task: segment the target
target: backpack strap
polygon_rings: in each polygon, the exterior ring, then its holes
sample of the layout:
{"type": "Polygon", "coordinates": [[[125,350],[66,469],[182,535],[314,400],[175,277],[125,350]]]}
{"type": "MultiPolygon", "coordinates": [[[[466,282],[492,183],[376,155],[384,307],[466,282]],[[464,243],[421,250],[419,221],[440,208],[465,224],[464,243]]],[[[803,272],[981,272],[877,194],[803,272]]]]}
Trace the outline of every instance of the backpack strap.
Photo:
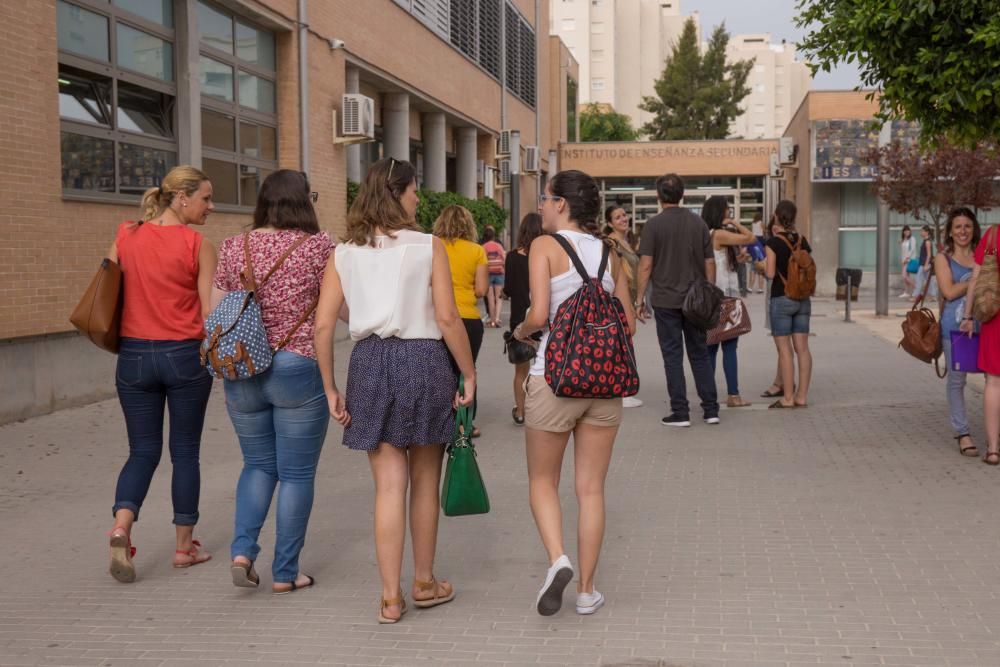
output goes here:
{"type": "MultiPolygon", "coordinates": [[[[555,239],[568,255],[573,265],[585,283],[592,279],[572,245],[571,243],[560,234],[555,233],[550,236],[555,239]]],[[[602,256],[598,271],[597,278],[599,282],[602,280],[608,264],[610,255],[610,248],[607,244],[603,243],[602,256]]]]}
{"type": "Polygon", "coordinates": [[[256,293],[269,279],[297,248],[303,244],[311,236],[308,234],[304,234],[286,249],[279,257],[259,283],[255,280],[250,250],[250,232],[244,233],[244,251],[246,266],[245,272],[241,276],[245,289],[256,293]]]}
{"type": "Polygon", "coordinates": [[[297,331],[308,319],[314,312],[318,305],[319,298],[317,297],[309,309],[308,308],[296,323],[285,335],[274,348],[275,353],[276,352],[284,348],[290,341],[292,337],[297,331]]]}
{"type": "MultiPolygon", "coordinates": [[[[794,246],[783,233],[779,233],[774,236],[780,239],[788,246],[790,254],[789,255],[789,263],[791,260],[791,255],[797,250],[801,249],[802,240],[802,236],[799,234],[797,240],[794,246]]],[[[777,276],[781,279],[783,286],[787,285],[787,276],[782,276],[780,272],[776,271],[777,276]]],[[[787,273],[787,265],[786,267],[786,275],[787,273]]]]}

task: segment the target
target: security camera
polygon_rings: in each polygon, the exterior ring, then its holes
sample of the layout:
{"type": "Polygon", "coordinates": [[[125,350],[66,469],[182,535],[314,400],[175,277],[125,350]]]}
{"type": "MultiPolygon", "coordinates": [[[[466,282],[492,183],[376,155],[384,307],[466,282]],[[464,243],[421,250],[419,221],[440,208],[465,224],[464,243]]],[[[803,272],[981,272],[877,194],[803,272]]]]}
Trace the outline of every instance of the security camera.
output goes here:
{"type": "Polygon", "coordinates": [[[344,41],[339,39],[332,38],[328,40],[329,46],[331,50],[342,49],[346,46],[344,41]]]}

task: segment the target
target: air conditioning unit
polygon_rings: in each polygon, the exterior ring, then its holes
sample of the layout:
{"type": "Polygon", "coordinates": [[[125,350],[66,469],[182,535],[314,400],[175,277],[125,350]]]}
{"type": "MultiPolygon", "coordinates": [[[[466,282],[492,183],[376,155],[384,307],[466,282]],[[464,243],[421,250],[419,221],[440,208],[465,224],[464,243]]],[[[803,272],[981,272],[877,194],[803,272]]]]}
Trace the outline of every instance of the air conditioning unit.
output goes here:
{"type": "Polygon", "coordinates": [[[509,159],[502,159],[498,161],[498,171],[497,186],[508,186],[511,181],[511,163],[509,159]]]}
{"type": "Polygon", "coordinates": [[[500,133],[497,143],[497,156],[509,156],[511,152],[511,130],[507,129],[503,129],[500,133]]]}
{"type": "Polygon", "coordinates": [[[488,166],[484,166],[483,196],[487,198],[493,198],[495,194],[497,172],[496,168],[488,166]]]}
{"type": "Polygon", "coordinates": [[[540,152],[538,146],[529,145],[525,147],[524,170],[527,173],[537,173],[540,168],[540,152]]]}
{"type": "Polygon", "coordinates": [[[344,94],[342,100],[342,137],[361,137],[373,139],[375,134],[375,122],[374,101],[369,97],[358,94],[344,94]]]}

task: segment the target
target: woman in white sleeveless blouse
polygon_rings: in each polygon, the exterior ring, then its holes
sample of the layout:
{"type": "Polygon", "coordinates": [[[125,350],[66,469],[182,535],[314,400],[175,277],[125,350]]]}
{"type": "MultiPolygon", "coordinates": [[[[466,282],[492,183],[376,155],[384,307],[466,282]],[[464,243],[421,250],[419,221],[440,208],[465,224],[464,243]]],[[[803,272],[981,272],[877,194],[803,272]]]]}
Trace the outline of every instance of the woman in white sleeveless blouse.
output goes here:
{"type": "Polygon", "coordinates": [[[415,220],[417,203],[415,170],[410,163],[389,158],[378,161],[371,168],[348,215],[347,234],[327,266],[317,312],[315,346],[331,414],[344,428],[344,444],[354,450],[367,451],[375,484],[375,546],[382,587],[378,618],[381,623],[396,623],[407,610],[400,583],[407,514],[407,487],[414,563],[413,604],[418,607],[432,607],[452,600],[456,592],[446,580],[436,580],[433,570],[438,528],[440,476],[444,445],[454,434],[453,404],[470,405],[477,382],[469,341],[455,301],[447,254],[441,240],[421,232],[415,220]],[[350,331],[355,344],[349,365],[346,392],[340,393],[334,377],[333,340],[338,313],[346,302],[350,331]],[[464,393],[459,395],[449,351],[465,378],[464,393]]]}

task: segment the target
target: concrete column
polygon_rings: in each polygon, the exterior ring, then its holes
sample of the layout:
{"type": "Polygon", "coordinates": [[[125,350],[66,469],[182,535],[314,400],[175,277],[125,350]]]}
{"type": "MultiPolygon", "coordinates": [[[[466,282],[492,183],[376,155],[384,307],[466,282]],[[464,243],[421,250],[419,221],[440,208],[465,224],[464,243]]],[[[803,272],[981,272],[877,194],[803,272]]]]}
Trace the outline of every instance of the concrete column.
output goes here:
{"type": "Polygon", "coordinates": [[[438,112],[422,113],[422,126],[424,173],[424,186],[431,191],[443,192],[447,189],[446,166],[446,122],[444,113],[438,112]]]}
{"type": "Polygon", "coordinates": [[[187,164],[200,168],[202,164],[202,153],[200,99],[200,67],[199,36],[197,22],[197,9],[195,0],[182,0],[175,4],[176,15],[175,20],[177,38],[178,66],[177,76],[178,164],[187,164]]]}
{"type": "Polygon", "coordinates": [[[409,97],[407,93],[387,93],[384,97],[382,115],[383,123],[385,156],[394,158],[398,160],[410,160],[409,97]]]}
{"type": "Polygon", "coordinates": [[[456,128],[457,144],[456,177],[458,194],[473,199],[477,198],[477,130],[473,127],[456,128]]]}
{"type": "MultiPolygon", "coordinates": [[[[346,148],[346,155],[347,177],[349,180],[360,183],[362,179],[361,154],[361,146],[357,144],[349,144],[346,148]]],[[[346,67],[346,74],[345,89],[347,94],[356,94],[360,92],[359,71],[356,67],[346,67]]]]}

